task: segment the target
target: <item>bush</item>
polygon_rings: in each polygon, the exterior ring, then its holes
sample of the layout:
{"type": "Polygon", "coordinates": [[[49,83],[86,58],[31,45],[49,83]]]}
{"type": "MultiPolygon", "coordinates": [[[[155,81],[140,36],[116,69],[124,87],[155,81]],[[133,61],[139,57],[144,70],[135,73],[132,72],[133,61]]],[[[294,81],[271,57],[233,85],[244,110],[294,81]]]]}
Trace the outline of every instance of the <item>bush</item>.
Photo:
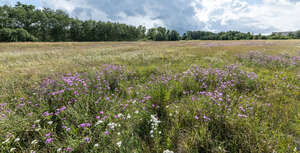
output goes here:
{"type": "Polygon", "coordinates": [[[38,39],[32,35],[25,30],[26,29],[21,28],[17,29],[3,28],[4,29],[0,29],[0,41],[5,42],[10,42],[27,41],[35,41],[38,39]]]}
{"type": "Polygon", "coordinates": [[[6,28],[2,28],[4,29],[0,29],[0,41],[9,42],[11,40],[12,30],[13,29],[6,28]]]}

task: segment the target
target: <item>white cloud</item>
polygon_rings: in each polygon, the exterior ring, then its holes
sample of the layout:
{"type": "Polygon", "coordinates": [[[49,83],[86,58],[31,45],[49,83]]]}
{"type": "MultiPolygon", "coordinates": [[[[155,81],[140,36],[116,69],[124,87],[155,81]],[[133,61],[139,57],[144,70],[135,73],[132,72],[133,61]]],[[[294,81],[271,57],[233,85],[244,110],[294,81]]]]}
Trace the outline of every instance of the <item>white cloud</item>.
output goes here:
{"type": "Polygon", "coordinates": [[[262,5],[251,6],[250,8],[249,17],[253,18],[257,21],[256,24],[258,26],[272,26],[278,31],[291,31],[300,29],[300,24],[299,26],[300,20],[299,16],[300,14],[300,2],[293,2],[286,0],[264,0],[262,4],[262,5]]]}
{"type": "Polygon", "coordinates": [[[143,16],[142,15],[130,16],[129,16],[123,12],[122,11],[119,15],[119,16],[121,19],[120,18],[119,22],[124,23],[131,25],[140,26],[138,25],[143,25],[147,28],[149,28],[161,26],[165,26],[164,22],[162,20],[158,19],[152,19],[151,15],[148,14],[143,16]]]}
{"type": "Polygon", "coordinates": [[[207,29],[218,31],[215,27],[220,27],[213,24],[212,23],[216,22],[229,28],[226,30],[239,30],[243,29],[251,31],[259,31],[258,29],[264,30],[268,33],[272,32],[272,30],[281,31],[291,31],[295,30],[300,29],[300,19],[298,16],[300,13],[300,2],[294,2],[287,0],[264,0],[260,3],[256,4],[249,4],[248,2],[240,0],[195,0],[192,4],[195,10],[195,16],[193,16],[199,20],[197,21],[205,23],[207,29]]]}

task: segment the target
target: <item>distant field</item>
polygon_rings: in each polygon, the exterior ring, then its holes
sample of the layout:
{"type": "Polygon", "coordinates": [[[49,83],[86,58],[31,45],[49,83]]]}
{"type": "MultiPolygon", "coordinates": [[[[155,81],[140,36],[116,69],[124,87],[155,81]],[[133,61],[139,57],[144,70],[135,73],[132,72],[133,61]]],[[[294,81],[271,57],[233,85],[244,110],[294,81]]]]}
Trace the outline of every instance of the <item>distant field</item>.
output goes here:
{"type": "Polygon", "coordinates": [[[189,41],[167,42],[125,42],[37,43],[0,43],[0,151],[27,152],[33,151],[40,152],[54,152],[58,150],[74,152],[161,152],[168,151],[176,152],[300,152],[300,40],[283,40],[279,41],[263,40],[242,41],[189,41]],[[38,143],[32,143],[35,139],[38,143]]]}

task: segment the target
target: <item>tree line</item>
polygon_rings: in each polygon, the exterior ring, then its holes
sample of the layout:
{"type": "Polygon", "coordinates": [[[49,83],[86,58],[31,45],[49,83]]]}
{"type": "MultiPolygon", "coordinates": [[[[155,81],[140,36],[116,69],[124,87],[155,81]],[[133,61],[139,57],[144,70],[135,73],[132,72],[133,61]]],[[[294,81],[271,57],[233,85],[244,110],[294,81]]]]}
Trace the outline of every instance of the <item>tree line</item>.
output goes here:
{"type": "Polygon", "coordinates": [[[248,40],[253,39],[293,39],[300,38],[300,30],[296,34],[292,33],[287,36],[277,35],[279,34],[273,34],[269,36],[255,35],[248,33],[243,33],[236,31],[232,31],[216,33],[201,31],[188,31],[181,36],[176,30],[169,30],[163,27],[147,29],[143,26],[135,26],[118,23],[106,22],[90,20],[84,21],[71,17],[65,12],[61,10],[54,10],[47,8],[37,9],[32,5],[27,5],[19,2],[14,6],[5,5],[0,7],[0,41],[3,42],[30,41],[130,41],[143,40],[166,41],[189,40],[239,40],[244,39],[248,40]]]}
{"type": "Polygon", "coordinates": [[[244,33],[237,31],[231,31],[216,33],[209,32],[203,31],[189,31],[183,34],[182,39],[185,40],[256,40],[275,39],[300,39],[300,29],[299,31],[293,32],[291,32],[286,35],[284,35],[280,33],[272,33],[272,34],[267,36],[265,35],[257,34],[259,35],[251,34],[250,32],[246,33],[244,33]]]}

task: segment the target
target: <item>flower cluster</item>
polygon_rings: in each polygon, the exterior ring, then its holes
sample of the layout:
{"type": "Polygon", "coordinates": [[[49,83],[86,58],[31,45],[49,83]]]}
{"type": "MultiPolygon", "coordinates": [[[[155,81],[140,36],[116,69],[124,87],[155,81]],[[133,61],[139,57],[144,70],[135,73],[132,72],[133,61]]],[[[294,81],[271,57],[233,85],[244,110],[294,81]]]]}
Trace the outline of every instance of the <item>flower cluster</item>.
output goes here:
{"type": "MultiPolygon", "coordinates": [[[[156,117],[154,116],[156,115],[151,115],[150,118],[151,116],[150,120],[151,128],[150,133],[150,137],[152,137],[153,138],[156,131],[158,130],[159,124],[161,121],[158,121],[160,120],[156,117]]],[[[160,132],[162,131],[158,131],[158,134],[162,133],[160,132]]]]}
{"type": "Polygon", "coordinates": [[[295,67],[299,65],[300,57],[300,56],[291,56],[284,54],[282,54],[274,56],[265,54],[261,52],[253,51],[254,52],[250,52],[245,55],[241,55],[236,57],[241,61],[246,63],[249,64],[259,65],[271,68],[280,68],[295,67]]]}

